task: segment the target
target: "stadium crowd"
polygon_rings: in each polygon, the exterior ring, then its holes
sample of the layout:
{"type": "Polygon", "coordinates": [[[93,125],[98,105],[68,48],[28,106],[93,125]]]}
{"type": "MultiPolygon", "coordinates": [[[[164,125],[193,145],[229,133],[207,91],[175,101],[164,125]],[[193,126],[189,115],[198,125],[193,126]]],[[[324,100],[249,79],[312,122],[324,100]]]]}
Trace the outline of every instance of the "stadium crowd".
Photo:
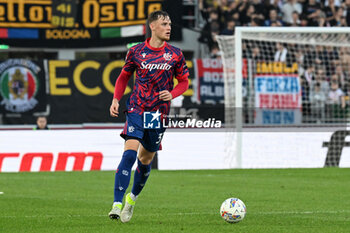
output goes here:
{"type": "Polygon", "coordinates": [[[217,47],[215,35],[233,35],[235,26],[309,26],[332,27],[334,26],[343,27],[350,25],[350,0],[271,0],[199,0],[199,9],[202,17],[205,22],[199,41],[208,44],[210,49],[217,47]]]}
{"type": "MultiPolygon", "coordinates": [[[[345,118],[347,114],[347,109],[350,105],[350,48],[346,47],[340,47],[317,45],[311,45],[284,43],[279,43],[259,41],[244,41],[243,57],[246,59],[251,59],[255,64],[259,62],[285,62],[287,67],[293,67],[293,64],[297,64],[297,72],[300,78],[302,91],[302,100],[304,117],[305,121],[312,121],[316,119],[323,121],[327,119],[341,118],[345,118]]],[[[255,67],[253,72],[257,72],[255,67]]]]}
{"type": "MultiPolygon", "coordinates": [[[[301,78],[303,111],[304,119],[312,121],[316,119],[323,122],[325,119],[346,118],[348,105],[350,107],[350,48],[343,47],[302,45],[265,42],[243,41],[243,56],[256,62],[261,61],[275,62],[298,63],[298,73],[301,78]]],[[[350,0],[343,1],[339,0],[251,0],[199,0],[199,9],[204,22],[201,34],[198,41],[207,44],[211,58],[220,58],[220,52],[215,35],[234,35],[235,26],[260,26],[283,27],[294,26],[345,27],[350,25],[350,0]]]]}

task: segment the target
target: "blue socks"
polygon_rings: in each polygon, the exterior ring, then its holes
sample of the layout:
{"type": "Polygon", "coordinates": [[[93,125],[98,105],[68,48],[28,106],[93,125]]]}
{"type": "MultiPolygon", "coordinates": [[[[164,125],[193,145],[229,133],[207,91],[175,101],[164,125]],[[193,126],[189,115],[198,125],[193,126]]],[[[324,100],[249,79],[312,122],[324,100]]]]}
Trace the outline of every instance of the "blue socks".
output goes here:
{"type": "Polygon", "coordinates": [[[136,195],[137,197],[142,190],[149,176],[151,169],[151,163],[148,165],[144,165],[139,161],[141,160],[137,159],[138,166],[137,167],[134,174],[134,181],[132,189],[132,194],[136,195]]]}
{"type": "MultiPolygon", "coordinates": [[[[133,150],[126,150],[123,154],[122,159],[118,167],[117,171],[115,175],[114,196],[114,201],[121,204],[125,193],[128,187],[130,182],[131,172],[132,167],[137,157],[137,152],[133,150]]],[[[134,181],[132,189],[132,193],[136,196],[141,192],[149,176],[151,169],[151,163],[148,165],[143,165],[139,159],[137,159],[137,167],[134,174],[134,181]]]]}
{"type": "Polygon", "coordinates": [[[132,167],[135,162],[137,155],[137,151],[131,150],[125,150],[123,154],[122,159],[119,165],[115,176],[114,197],[114,202],[118,202],[122,203],[123,197],[127,188],[128,188],[130,180],[131,172],[132,167]]]}

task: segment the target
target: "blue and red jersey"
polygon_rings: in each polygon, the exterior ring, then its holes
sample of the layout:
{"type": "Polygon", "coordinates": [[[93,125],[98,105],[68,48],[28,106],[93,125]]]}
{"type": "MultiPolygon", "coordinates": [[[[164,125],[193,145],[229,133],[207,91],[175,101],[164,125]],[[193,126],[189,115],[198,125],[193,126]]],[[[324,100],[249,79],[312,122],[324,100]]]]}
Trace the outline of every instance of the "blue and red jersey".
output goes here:
{"type": "Polygon", "coordinates": [[[168,115],[170,108],[170,101],[163,101],[159,99],[159,92],[165,90],[172,91],[174,86],[173,77],[179,80],[180,82],[188,79],[189,73],[184,57],[181,50],[165,42],[163,46],[159,48],[154,48],[149,45],[149,38],[144,42],[130,48],[127,54],[125,64],[122,72],[126,72],[130,77],[135,70],[136,72],[136,77],[133,91],[127,102],[127,111],[141,114],[145,111],[155,111],[159,110],[162,114],[168,115]]]}

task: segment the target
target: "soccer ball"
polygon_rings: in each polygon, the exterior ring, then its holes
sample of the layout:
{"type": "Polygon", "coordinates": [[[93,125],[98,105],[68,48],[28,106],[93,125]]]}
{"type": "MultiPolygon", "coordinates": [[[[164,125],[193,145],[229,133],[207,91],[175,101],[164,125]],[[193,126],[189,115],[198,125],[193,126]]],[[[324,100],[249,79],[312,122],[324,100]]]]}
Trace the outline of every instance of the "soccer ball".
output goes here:
{"type": "Polygon", "coordinates": [[[230,199],[226,199],[222,204],[220,208],[220,214],[223,219],[227,222],[232,223],[236,223],[243,220],[246,214],[246,207],[244,203],[240,199],[236,198],[228,198],[230,199]]]}

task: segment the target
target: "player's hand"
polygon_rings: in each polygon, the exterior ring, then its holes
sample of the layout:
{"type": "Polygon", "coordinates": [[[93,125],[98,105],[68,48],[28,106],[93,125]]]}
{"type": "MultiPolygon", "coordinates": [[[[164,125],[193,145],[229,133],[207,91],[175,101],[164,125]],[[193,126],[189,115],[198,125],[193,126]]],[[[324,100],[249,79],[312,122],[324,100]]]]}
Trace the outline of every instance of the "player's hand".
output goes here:
{"type": "Polygon", "coordinates": [[[113,117],[118,117],[119,113],[118,109],[119,107],[119,101],[117,99],[113,99],[112,103],[110,107],[110,115],[113,117]]]}
{"type": "Polygon", "coordinates": [[[164,101],[168,101],[172,100],[172,96],[170,92],[167,90],[162,90],[164,91],[160,91],[159,94],[159,99],[164,101]]]}

